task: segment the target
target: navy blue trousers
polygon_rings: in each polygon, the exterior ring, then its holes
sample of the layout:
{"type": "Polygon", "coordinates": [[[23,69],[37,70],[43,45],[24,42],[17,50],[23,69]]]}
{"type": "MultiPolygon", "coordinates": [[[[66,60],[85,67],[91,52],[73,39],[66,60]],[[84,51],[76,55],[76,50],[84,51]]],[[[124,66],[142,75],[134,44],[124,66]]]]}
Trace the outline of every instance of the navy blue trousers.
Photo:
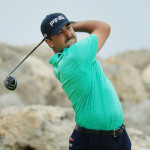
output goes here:
{"type": "Polygon", "coordinates": [[[122,136],[117,137],[102,135],[95,135],[80,133],[77,131],[75,129],[69,139],[69,150],[131,150],[131,142],[126,131],[121,135],[122,136]]]}

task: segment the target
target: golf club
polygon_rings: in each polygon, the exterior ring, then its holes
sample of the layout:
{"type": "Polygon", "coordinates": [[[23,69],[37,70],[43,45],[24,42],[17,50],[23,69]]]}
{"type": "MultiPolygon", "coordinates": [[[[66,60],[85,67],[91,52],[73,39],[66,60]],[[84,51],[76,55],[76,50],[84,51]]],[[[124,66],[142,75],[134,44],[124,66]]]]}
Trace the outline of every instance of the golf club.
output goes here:
{"type": "Polygon", "coordinates": [[[30,52],[16,67],[9,73],[4,81],[4,84],[7,89],[11,90],[15,90],[17,86],[17,79],[13,76],[11,74],[25,61],[38,47],[44,42],[45,38],[30,52]]]}

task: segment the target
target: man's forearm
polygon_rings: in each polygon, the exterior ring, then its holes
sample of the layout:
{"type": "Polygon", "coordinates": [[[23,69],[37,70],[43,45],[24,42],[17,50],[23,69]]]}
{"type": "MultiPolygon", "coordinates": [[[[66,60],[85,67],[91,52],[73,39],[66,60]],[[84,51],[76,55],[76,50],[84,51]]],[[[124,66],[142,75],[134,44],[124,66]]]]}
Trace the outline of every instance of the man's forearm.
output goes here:
{"type": "Polygon", "coordinates": [[[97,52],[99,52],[99,51],[102,47],[108,37],[110,33],[111,27],[106,23],[100,21],[96,21],[93,20],[89,21],[85,21],[77,22],[73,24],[72,25],[73,28],[75,32],[86,32],[90,34],[95,34],[97,37],[97,41],[98,45],[97,48],[97,52]]]}
{"type": "Polygon", "coordinates": [[[90,34],[93,34],[91,33],[98,29],[101,30],[103,30],[107,27],[105,26],[109,26],[109,25],[103,22],[92,20],[88,20],[90,21],[82,21],[76,22],[73,24],[72,25],[73,28],[75,32],[86,32],[90,34]]]}

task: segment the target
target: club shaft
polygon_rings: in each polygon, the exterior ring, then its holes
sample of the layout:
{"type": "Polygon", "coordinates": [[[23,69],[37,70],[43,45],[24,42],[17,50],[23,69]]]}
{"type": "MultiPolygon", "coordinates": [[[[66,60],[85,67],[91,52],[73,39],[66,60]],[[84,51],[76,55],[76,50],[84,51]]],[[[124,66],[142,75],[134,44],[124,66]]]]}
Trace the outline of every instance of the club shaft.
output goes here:
{"type": "Polygon", "coordinates": [[[9,76],[23,63],[36,49],[43,43],[45,39],[44,39],[30,52],[17,66],[7,75],[9,76]]]}

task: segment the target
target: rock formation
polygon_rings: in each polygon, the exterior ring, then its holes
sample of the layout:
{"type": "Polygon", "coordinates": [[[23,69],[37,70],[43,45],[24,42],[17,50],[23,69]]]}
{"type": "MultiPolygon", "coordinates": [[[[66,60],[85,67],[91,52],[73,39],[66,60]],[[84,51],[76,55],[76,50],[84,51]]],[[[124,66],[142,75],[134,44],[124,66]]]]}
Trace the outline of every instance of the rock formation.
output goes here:
{"type": "MultiPolygon", "coordinates": [[[[0,111],[0,150],[67,150],[68,148],[68,142],[69,136],[70,136],[75,125],[74,120],[74,114],[72,109],[51,106],[33,105],[34,106],[29,106],[24,108],[14,107],[9,107],[5,108],[0,111]]],[[[129,135],[132,142],[132,150],[149,150],[150,146],[149,147],[150,136],[149,136],[138,130],[131,128],[127,128],[128,132],[129,135]]]]}
{"type": "MultiPolygon", "coordinates": [[[[7,74],[32,50],[34,46],[29,46],[17,47],[4,44],[0,44],[0,150],[68,150],[68,139],[75,125],[74,118],[74,113],[71,107],[71,103],[62,89],[61,84],[56,79],[52,71],[52,66],[48,64],[49,58],[53,55],[52,50],[46,47],[40,47],[15,71],[14,75],[16,76],[18,83],[17,89],[14,91],[9,91],[3,86],[3,81],[7,74]]],[[[124,112],[124,122],[126,126],[133,145],[131,150],[149,150],[150,135],[149,128],[150,124],[149,120],[150,116],[149,110],[150,102],[150,50],[140,50],[138,51],[129,51],[104,60],[99,58],[98,58],[102,66],[104,71],[113,84],[119,96],[124,112]]]]}

